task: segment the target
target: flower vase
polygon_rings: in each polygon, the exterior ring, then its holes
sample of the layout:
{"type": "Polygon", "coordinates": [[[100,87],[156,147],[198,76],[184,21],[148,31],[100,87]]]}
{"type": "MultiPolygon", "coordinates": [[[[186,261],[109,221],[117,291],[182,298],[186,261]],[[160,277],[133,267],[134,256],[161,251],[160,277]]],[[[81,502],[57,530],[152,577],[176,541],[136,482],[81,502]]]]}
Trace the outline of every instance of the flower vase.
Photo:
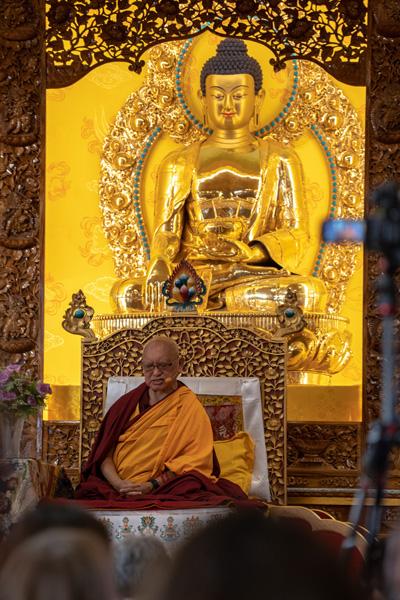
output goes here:
{"type": "Polygon", "coordinates": [[[12,412],[2,411],[0,414],[0,459],[20,458],[20,452],[21,440],[25,419],[25,415],[16,414],[12,412]]]}

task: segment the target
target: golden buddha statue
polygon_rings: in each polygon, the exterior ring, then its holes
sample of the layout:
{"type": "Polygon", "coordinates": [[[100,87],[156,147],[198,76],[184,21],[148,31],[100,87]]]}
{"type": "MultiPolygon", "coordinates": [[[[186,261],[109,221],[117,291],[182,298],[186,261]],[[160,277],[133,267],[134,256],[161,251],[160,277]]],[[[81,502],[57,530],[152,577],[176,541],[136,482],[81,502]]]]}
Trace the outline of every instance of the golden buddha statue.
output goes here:
{"type": "Polygon", "coordinates": [[[294,151],[273,141],[257,139],[252,131],[257,128],[259,111],[264,98],[261,68],[257,61],[248,55],[245,42],[235,39],[225,39],[219,44],[216,55],[204,64],[201,74],[201,97],[205,125],[213,131],[206,140],[169,154],[160,166],[157,179],[155,208],[156,222],[150,249],[151,253],[144,291],[145,305],[152,306],[155,292],[171,273],[173,266],[185,257],[201,275],[204,269],[212,271],[207,308],[234,311],[254,311],[275,312],[276,306],[284,301],[288,286],[297,293],[298,302],[306,312],[323,312],[326,306],[327,295],[324,283],[315,277],[300,275],[303,254],[309,242],[308,221],[303,192],[301,163],[294,151]]]}

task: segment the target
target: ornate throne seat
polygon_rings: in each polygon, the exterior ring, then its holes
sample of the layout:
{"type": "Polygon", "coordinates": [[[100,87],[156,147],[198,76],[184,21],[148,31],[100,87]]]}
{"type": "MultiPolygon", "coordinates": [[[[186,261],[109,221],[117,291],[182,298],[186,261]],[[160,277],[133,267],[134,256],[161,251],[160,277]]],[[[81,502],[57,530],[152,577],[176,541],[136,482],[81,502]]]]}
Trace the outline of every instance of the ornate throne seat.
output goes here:
{"type": "MultiPolygon", "coordinates": [[[[84,339],[82,343],[82,411],[80,453],[81,464],[86,460],[103,414],[118,397],[140,384],[140,361],[143,345],[155,335],[165,334],[176,340],[181,349],[184,365],[181,381],[197,392],[211,419],[215,441],[223,444],[242,430],[247,431],[255,443],[254,462],[249,490],[250,495],[262,498],[276,504],[286,503],[285,450],[285,390],[286,343],[281,340],[273,340],[244,328],[227,328],[215,319],[201,316],[179,315],[180,316],[155,318],[140,329],[122,329],[101,340],[84,339]]],[[[96,515],[108,525],[114,538],[119,539],[127,533],[158,535],[171,548],[195,529],[210,520],[225,515],[229,507],[160,511],[95,510],[96,515]]]]}

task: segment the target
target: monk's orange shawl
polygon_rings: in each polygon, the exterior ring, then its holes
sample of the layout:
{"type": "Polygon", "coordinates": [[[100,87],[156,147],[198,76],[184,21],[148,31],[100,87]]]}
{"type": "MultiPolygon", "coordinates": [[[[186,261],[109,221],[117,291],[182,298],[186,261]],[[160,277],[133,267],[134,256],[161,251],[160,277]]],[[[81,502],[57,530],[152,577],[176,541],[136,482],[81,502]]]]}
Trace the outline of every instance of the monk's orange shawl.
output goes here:
{"type": "MultiPolygon", "coordinates": [[[[141,483],[158,476],[167,468],[179,475],[192,471],[196,471],[215,481],[212,476],[213,462],[213,435],[209,417],[198,399],[188,387],[182,386],[167,397],[153,406],[127,428],[120,436],[113,454],[113,459],[119,476],[123,479],[141,483]]],[[[132,417],[137,416],[135,411],[132,417]]]]}

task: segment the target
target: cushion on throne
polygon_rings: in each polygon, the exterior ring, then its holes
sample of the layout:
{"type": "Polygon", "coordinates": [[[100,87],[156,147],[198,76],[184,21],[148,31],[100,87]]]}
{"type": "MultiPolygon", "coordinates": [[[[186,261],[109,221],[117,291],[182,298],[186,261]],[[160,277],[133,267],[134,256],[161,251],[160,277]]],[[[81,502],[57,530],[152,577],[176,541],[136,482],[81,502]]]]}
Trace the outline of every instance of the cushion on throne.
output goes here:
{"type": "MultiPolygon", "coordinates": [[[[179,380],[186,385],[198,396],[210,418],[214,436],[215,448],[221,467],[221,476],[226,477],[241,485],[249,495],[270,501],[270,495],[267,466],[267,460],[262,413],[260,383],[258,378],[224,377],[180,377],[179,380]]],[[[103,410],[104,414],[119,397],[135,388],[144,381],[144,377],[111,377],[108,381],[103,410]]]]}

